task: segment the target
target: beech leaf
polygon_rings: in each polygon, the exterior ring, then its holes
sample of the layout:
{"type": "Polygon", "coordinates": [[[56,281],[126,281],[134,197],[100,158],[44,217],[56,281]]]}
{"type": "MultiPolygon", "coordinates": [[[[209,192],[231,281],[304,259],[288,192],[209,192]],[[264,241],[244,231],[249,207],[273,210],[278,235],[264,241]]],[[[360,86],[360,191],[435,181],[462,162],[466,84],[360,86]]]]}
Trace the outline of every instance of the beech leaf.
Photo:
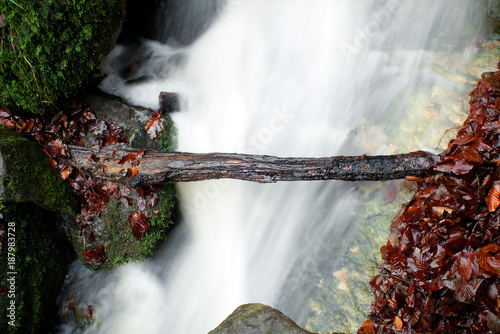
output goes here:
{"type": "Polygon", "coordinates": [[[489,213],[490,212],[494,212],[500,204],[500,182],[498,181],[494,181],[491,188],[490,189],[487,196],[486,201],[489,213]]]}
{"type": "Polygon", "coordinates": [[[399,331],[401,331],[403,328],[403,323],[401,319],[397,316],[396,316],[393,323],[394,327],[399,331]]]}
{"type": "Polygon", "coordinates": [[[366,334],[376,334],[375,328],[372,321],[367,320],[363,322],[362,327],[362,328],[365,333],[366,334]]]}
{"type": "Polygon", "coordinates": [[[84,259],[86,263],[97,265],[101,265],[105,262],[104,255],[104,246],[100,245],[94,250],[85,251],[83,254],[84,259]]]}
{"type": "Polygon", "coordinates": [[[134,211],[129,217],[129,221],[132,228],[132,232],[134,236],[137,240],[141,240],[147,231],[151,229],[151,228],[145,216],[139,211],[134,211]]]}

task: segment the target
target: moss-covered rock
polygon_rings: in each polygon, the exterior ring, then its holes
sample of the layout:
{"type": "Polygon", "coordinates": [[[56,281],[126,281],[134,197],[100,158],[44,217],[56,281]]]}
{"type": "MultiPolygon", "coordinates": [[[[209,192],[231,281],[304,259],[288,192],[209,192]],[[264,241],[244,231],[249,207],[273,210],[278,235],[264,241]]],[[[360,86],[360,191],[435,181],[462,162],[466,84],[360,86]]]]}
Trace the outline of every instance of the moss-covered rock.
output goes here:
{"type": "Polygon", "coordinates": [[[91,72],[97,69],[104,57],[111,51],[125,15],[125,0],[100,0],[96,1],[74,0],[47,0],[43,1],[29,0],[0,0],[0,11],[5,17],[5,25],[0,30],[0,80],[2,87],[0,94],[0,105],[12,109],[22,109],[37,113],[42,113],[45,105],[56,103],[58,99],[74,95],[81,85],[89,81],[91,72]]]}
{"type": "Polygon", "coordinates": [[[153,208],[149,208],[149,215],[148,222],[152,228],[139,240],[134,237],[128,217],[134,212],[138,210],[137,201],[138,195],[136,189],[130,189],[130,195],[117,200],[111,196],[110,202],[101,208],[100,214],[91,217],[83,229],[74,224],[69,224],[74,248],[81,262],[90,269],[102,269],[129,262],[140,261],[151,256],[165,238],[168,228],[173,224],[174,212],[176,201],[175,187],[167,184],[163,189],[156,191],[158,202],[153,208]],[[97,263],[85,260],[83,252],[96,250],[99,246],[103,246],[103,263],[97,263]]]}
{"type": "Polygon", "coordinates": [[[73,213],[76,205],[75,201],[67,186],[61,178],[50,165],[46,156],[38,145],[12,131],[0,126],[0,200],[4,201],[21,202],[32,202],[46,209],[66,213],[73,213]]]}
{"type": "Polygon", "coordinates": [[[292,320],[279,311],[269,306],[261,304],[246,304],[240,306],[226,319],[215,329],[209,332],[209,334],[231,334],[235,333],[242,334],[310,334],[312,333],[301,328],[292,320]]]}
{"type": "MultiPolygon", "coordinates": [[[[144,189],[136,189],[120,184],[122,196],[118,200],[111,196],[108,204],[102,206],[100,212],[88,218],[85,226],[74,224],[75,216],[65,216],[75,250],[83,264],[91,269],[102,269],[129,262],[140,261],[151,256],[165,238],[169,229],[173,224],[176,205],[176,194],[174,185],[166,185],[161,189],[149,189],[147,198],[157,204],[152,206],[148,202],[147,217],[150,228],[140,240],[134,237],[129,219],[132,213],[143,210],[146,203],[142,202],[143,208],[139,208],[138,201],[144,201],[144,197],[140,193],[144,189]],[[88,251],[97,251],[101,261],[91,261],[82,254],[88,251]],[[157,201],[152,199],[157,197],[157,201]]],[[[85,94],[82,98],[95,114],[98,119],[121,126],[131,146],[141,148],[174,150],[175,146],[173,122],[168,115],[163,115],[164,125],[163,131],[159,136],[158,140],[154,141],[149,138],[144,129],[152,110],[129,105],[122,99],[96,91],[90,94],[85,94]]],[[[92,136],[88,136],[85,144],[89,147],[93,146],[92,136]]]]}
{"type": "Polygon", "coordinates": [[[69,261],[68,250],[66,246],[64,237],[59,233],[56,224],[56,214],[42,209],[32,203],[4,203],[0,208],[3,217],[0,221],[4,230],[0,252],[0,333],[49,333],[55,325],[56,317],[56,301],[66,275],[69,261]]]}

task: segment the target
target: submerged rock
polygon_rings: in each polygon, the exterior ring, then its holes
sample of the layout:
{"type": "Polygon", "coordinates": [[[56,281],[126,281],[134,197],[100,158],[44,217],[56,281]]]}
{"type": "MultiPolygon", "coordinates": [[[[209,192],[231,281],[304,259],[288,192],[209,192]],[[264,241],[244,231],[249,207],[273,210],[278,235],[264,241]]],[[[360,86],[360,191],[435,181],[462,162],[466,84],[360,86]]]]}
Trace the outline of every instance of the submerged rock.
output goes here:
{"type": "Polygon", "coordinates": [[[209,332],[209,334],[231,334],[235,333],[242,334],[310,334],[312,333],[301,328],[292,320],[281,312],[269,306],[256,303],[258,304],[246,304],[240,306],[215,329],[209,332]]]}

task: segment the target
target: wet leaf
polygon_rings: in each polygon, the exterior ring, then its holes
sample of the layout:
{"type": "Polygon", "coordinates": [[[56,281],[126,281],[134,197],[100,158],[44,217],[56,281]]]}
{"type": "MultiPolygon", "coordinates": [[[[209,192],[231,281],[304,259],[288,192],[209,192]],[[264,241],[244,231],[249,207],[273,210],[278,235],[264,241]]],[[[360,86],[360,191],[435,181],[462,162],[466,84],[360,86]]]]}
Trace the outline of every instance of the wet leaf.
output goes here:
{"type": "Polygon", "coordinates": [[[60,138],[54,140],[49,142],[46,147],[46,149],[51,156],[57,158],[68,158],[69,154],[66,146],[62,141],[60,138]]]}
{"type": "Polygon", "coordinates": [[[157,111],[149,116],[149,120],[145,127],[145,129],[150,139],[154,140],[157,136],[163,129],[163,120],[161,117],[161,111],[157,111]]]}
{"type": "Polygon", "coordinates": [[[420,200],[415,200],[417,201],[412,202],[412,204],[406,206],[401,217],[400,216],[401,221],[406,222],[417,221],[421,219],[425,216],[425,207],[424,202],[420,200]]]}
{"type": "Polygon", "coordinates": [[[365,334],[376,334],[375,328],[372,322],[372,321],[367,320],[363,322],[362,327],[363,330],[365,334]]]}
{"type": "Polygon", "coordinates": [[[53,158],[49,158],[49,162],[52,167],[57,169],[58,168],[58,164],[57,163],[53,158]]]}
{"type": "Polygon", "coordinates": [[[137,159],[141,158],[144,154],[145,153],[145,149],[142,149],[137,152],[130,153],[121,158],[118,164],[123,164],[126,162],[137,159]]]}
{"type": "Polygon", "coordinates": [[[72,169],[73,168],[69,167],[61,172],[61,176],[63,180],[66,180],[70,174],[72,170],[72,169]]]}
{"type": "Polygon", "coordinates": [[[121,197],[125,199],[128,205],[128,206],[132,206],[133,203],[131,198],[127,196],[122,195],[121,197]]]}
{"type": "Polygon", "coordinates": [[[132,232],[134,236],[137,240],[141,240],[147,231],[151,229],[151,228],[145,216],[139,211],[135,211],[130,215],[129,220],[130,224],[132,228],[132,232]]]}
{"type": "Polygon", "coordinates": [[[0,117],[3,118],[7,118],[11,117],[11,112],[8,110],[0,107],[0,117]]]}
{"type": "Polygon", "coordinates": [[[134,169],[129,168],[127,171],[127,173],[126,177],[131,179],[135,177],[138,173],[140,171],[136,168],[132,168],[134,169]]]}
{"type": "Polygon", "coordinates": [[[479,264],[482,269],[497,275],[500,274],[500,247],[495,244],[488,244],[480,249],[479,254],[479,264]]]}
{"type": "Polygon", "coordinates": [[[457,257],[457,263],[456,261],[457,268],[457,272],[464,280],[469,281],[472,277],[477,275],[479,268],[479,261],[478,257],[476,253],[471,250],[473,249],[468,248],[460,253],[457,257]]]}
{"type": "Polygon", "coordinates": [[[389,204],[393,202],[396,199],[397,191],[396,187],[393,186],[389,189],[388,189],[384,195],[384,202],[385,204],[389,204]]]}
{"type": "Polygon", "coordinates": [[[144,212],[147,210],[147,203],[145,198],[141,196],[140,195],[137,199],[137,203],[139,211],[144,212]]]}
{"type": "Polygon", "coordinates": [[[86,320],[90,322],[92,321],[93,315],[93,309],[92,305],[88,305],[88,306],[84,312],[83,315],[86,320]]]}
{"type": "Polygon", "coordinates": [[[474,165],[471,164],[464,160],[458,159],[456,160],[452,159],[448,159],[438,164],[433,167],[433,168],[436,172],[451,173],[455,174],[456,175],[464,175],[470,172],[474,166],[474,165]]]}
{"type": "Polygon", "coordinates": [[[403,328],[403,323],[401,319],[397,316],[396,316],[393,323],[394,327],[399,331],[401,331],[403,328]]]}
{"type": "Polygon", "coordinates": [[[152,193],[149,197],[148,204],[150,208],[151,208],[155,207],[158,201],[158,194],[156,193],[152,193]]]}
{"type": "Polygon", "coordinates": [[[87,263],[97,265],[101,265],[105,262],[104,255],[104,247],[101,245],[94,250],[85,251],[83,254],[84,260],[87,263]]]}
{"type": "Polygon", "coordinates": [[[489,213],[490,212],[494,212],[500,204],[500,182],[498,181],[494,181],[491,188],[490,189],[487,196],[486,201],[489,213]]]}
{"type": "Polygon", "coordinates": [[[472,278],[471,280],[467,280],[460,278],[455,281],[454,297],[460,302],[469,304],[473,302],[477,291],[480,286],[484,280],[484,278],[472,278]]]}

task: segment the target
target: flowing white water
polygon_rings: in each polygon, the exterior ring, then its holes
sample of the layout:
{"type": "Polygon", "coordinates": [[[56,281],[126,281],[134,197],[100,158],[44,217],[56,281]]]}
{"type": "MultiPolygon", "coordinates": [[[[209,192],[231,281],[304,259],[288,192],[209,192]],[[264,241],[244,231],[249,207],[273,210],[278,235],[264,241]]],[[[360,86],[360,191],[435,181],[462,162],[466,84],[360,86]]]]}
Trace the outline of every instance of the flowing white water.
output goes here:
{"type": "MultiPolygon", "coordinates": [[[[112,74],[102,88],[125,97],[134,103],[156,108],[159,91],[179,92],[183,98],[181,111],[173,116],[178,128],[180,151],[254,153],[287,156],[328,156],[342,154],[385,153],[387,141],[375,131],[382,124],[397,124],[407,107],[406,100],[422,85],[430,85],[447,80],[427,69],[430,61],[424,50],[439,50],[444,57],[465,55],[465,43],[457,43],[480,10],[480,4],[466,0],[377,1],[373,0],[270,0],[236,1],[229,1],[210,28],[193,45],[181,50],[151,42],[149,46],[156,56],[147,71],[156,78],[144,84],[128,86],[112,74]],[[354,134],[363,127],[376,136],[369,138],[354,134]],[[186,59],[182,63],[170,61],[180,55],[186,59]],[[371,153],[363,149],[363,145],[372,147],[371,153]]],[[[336,260],[335,242],[349,237],[352,208],[356,206],[356,192],[353,186],[333,181],[263,185],[226,180],[177,185],[184,220],[180,226],[154,259],[140,264],[129,264],[109,272],[91,273],[75,263],[66,298],[74,298],[77,303],[92,304],[101,320],[100,326],[88,328],[84,333],[151,333],[202,334],[214,328],[239,305],[248,302],[262,302],[278,307],[304,326],[307,305],[301,303],[304,293],[315,294],[314,288],[299,284],[305,272],[317,269],[315,264],[326,255],[334,268],[336,260]]],[[[68,323],[64,329],[68,332],[78,331],[68,323]]]]}

